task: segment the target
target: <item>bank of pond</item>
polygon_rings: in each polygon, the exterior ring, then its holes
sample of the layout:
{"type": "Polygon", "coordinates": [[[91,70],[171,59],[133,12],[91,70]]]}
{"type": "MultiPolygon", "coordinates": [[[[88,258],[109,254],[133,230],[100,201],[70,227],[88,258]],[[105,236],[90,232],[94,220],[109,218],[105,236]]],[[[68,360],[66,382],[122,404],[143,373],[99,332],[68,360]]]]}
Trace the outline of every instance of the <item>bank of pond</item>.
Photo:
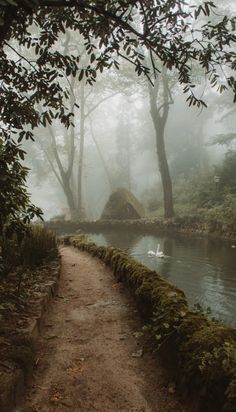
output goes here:
{"type": "Polygon", "coordinates": [[[139,220],[137,221],[122,221],[68,222],[50,222],[49,226],[59,234],[74,233],[79,229],[87,233],[91,239],[99,245],[112,246],[120,248],[151,269],[155,270],[172,283],[184,291],[190,305],[208,312],[208,315],[236,327],[236,240],[231,232],[231,239],[224,239],[217,237],[204,235],[192,227],[190,235],[190,225],[187,232],[182,228],[180,232],[170,222],[166,222],[164,231],[162,222],[156,222],[139,220]],[[149,250],[156,251],[158,243],[165,258],[151,257],[147,254],[149,250]]]}
{"type": "Polygon", "coordinates": [[[148,268],[128,255],[122,250],[114,247],[99,246],[88,240],[86,234],[77,236],[68,236],[64,238],[65,243],[86,251],[99,258],[107,265],[111,267],[118,281],[124,282],[136,300],[137,305],[145,320],[147,327],[153,336],[157,352],[161,352],[162,357],[168,364],[178,384],[194,401],[193,411],[203,412],[205,411],[232,412],[236,410],[236,330],[217,321],[211,320],[202,313],[193,311],[189,306],[183,291],[166,280],[155,271],[148,268]]]}
{"type": "Polygon", "coordinates": [[[101,233],[88,233],[89,238],[99,245],[112,246],[125,250],[128,254],[149,268],[156,271],[167,280],[177,286],[184,291],[190,305],[208,313],[208,316],[213,317],[226,323],[236,326],[236,249],[234,243],[220,240],[205,238],[198,238],[169,233],[152,235],[142,234],[138,234],[131,231],[122,230],[124,231],[108,231],[101,233]],[[149,251],[156,251],[159,243],[160,249],[164,256],[160,257],[148,254],[149,251]]]}

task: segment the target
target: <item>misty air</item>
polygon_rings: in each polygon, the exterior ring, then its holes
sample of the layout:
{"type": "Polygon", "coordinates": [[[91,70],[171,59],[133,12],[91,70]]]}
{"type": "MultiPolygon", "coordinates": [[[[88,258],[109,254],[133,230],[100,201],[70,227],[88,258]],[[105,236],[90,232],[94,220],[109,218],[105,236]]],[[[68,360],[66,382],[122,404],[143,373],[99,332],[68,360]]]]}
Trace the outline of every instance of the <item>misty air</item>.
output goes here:
{"type": "Polygon", "coordinates": [[[110,1],[4,0],[0,2],[0,102],[0,386],[0,412],[17,412],[132,412],[232,412],[236,410],[236,135],[236,48],[236,6],[233,1],[171,0],[110,1]]]}

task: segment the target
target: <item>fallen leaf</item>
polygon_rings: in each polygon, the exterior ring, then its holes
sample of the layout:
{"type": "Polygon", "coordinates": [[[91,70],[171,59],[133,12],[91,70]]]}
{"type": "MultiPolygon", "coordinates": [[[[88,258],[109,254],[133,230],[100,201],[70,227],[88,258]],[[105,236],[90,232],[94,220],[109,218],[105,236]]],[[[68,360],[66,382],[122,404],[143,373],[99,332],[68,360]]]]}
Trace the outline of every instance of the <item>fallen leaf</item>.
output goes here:
{"type": "Polygon", "coordinates": [[[122,341],[126,339],[126,337],[124,336],[120,336],[119,339],[120,340],[122,341]]]}
{"type": "Polygon", "coordinates": [[[180,311],[180,315],[181,317],[185,317],[186,316],[186,312],[184,311],[180,311]]]}
{"type": "Polygon", "coordinates": [[[72,408],[73,405],[72,404],[70,401],[62,401],[61,404],[69,408],[72,408]]]}
{"type": "Polygon", "coordinates": [[[132,354],[131,356],[134,358],[141,358],[143,355],[143,349],[141,349],[133,353],[132,354]]]}
{"type": "Polygon", "coordinates": [[[121,282],[117,282],[119,283],[114,283],[112,286],[112,288],[117,289],[121,288],[123,285],[121,282]]]}
{"type": "Polygon", "coordinates": [[[136,339],[142,336],[143,336],[143,332],[137,331],[138,332],[134,332],[133,335],[136,339]]]}
{"type": "Polygon", "coordinates": [[[77,367],[70,367],[66,369],[67,374],[71,376],[75,376],[76,375],[84,370],[84,366],[79,366],[77,367]]]}
{"type": "Polygon", "coordinates": [[[54,403],[58,403],[62,400],[62,396],[59,392],[55,392],[50,398],[50,402],[54,403]]]}
{"type": "Polygon", "coordinates": [[[10,362],[6,361],[2,361],[1,360],[0,365],[5,367],[6,368],[10,370],[14,370],[15,369],[15,365],[12,365],[10,362]]]}
{"type": "Polygon", "coordinates": [[[173,291],[170,292],[166,294],[168,295],[166,296],[171,297],[176,297],[177,295],[177,293],[173,291]]]}
{"type": "Polygon", "coordinates": [[[37,385],[36,387],[41,390],[48,390],[48,387],[44,387],[37,385]]]}
{"type": "Polygon", "coordinates": [[[46,336],[45,339],[49,340],[57,338],[59,338],[59,336],[55,335],[48,335],[50,336],[46,336]]]}
{"type": "Polygon", "coordinates": [[[168,390],[169,395],[170,394],[174,394],[176,390],[175,385],[176,384],[172,383],[170,385],[169,383],[168,390]]]}

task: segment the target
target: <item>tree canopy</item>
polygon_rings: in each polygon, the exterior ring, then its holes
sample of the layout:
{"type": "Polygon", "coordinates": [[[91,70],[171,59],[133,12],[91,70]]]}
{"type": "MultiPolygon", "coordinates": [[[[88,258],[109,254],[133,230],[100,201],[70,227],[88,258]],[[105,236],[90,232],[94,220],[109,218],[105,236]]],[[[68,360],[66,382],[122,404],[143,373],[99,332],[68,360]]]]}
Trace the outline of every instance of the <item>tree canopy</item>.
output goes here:
{"type": "Polygon", "coordinates": [[[188,95],[190,104],[203,103],[194,96],[191,74],[192,70],[192,63],[198,63],[205,72],[214,86],[218,83],[220,91],[229,86],[236,93],[236,84],[231,72],[235,70],[235,51],[229,48],[235,43],[235,17],[227,17],[219,18],[213,23],[210,18],[216,7],[212,1],[205,1],[199,6],[193,6],[191,1],[176,0],[107,1],[57,1],[53,0],[32,2],[26,1],[4,0],[3,3],[10,3],[11,6],[2,7],[2,20],[1,33],[3,44],[8,43],[9,39],[15,39],[21,44],[31,49],[35,56],[33,67],[36,71],[40,70],[41,80],[45,77],[52,82],[57,70],[65,68],[67,75],[78,73],[80,81],[84,74],[89,82],[95,81],[97,72],[112,66],[119,67],[118,56],[122,56],[127,59],[133,64],[138,75],[143,73],[150,77],[152,69],[158,75],[158,70],[154,62],[156,56],[169,69],[176,68],[179,74],[179,82],[184,85],[184,90],[188,95]],[[78,54],[62,57],[60,53],[54,50],[59,36],[63,36],[68,29],[78,31],[83,36],[86,52],[90,57],[90,61],[86,67],[80,67],[80,58],[78,54]],[[147,67],[144,62],[144,52],[147,48],[150,54],[152,67],[147,67]],[[38,32],[37,36],[29,28],[36,25],[38,32]],[[218,67],[226,69],[222,77],[219,72],[218,67]],[[201,14],[209,18],[208,22],[201,20],[201,14]],[[12,6],[17,3],[20,7],[12,6]]]}
{"type": "MultiPolygon", "coordinates": [[[[54,119],[58,119],[68,128],[73,122],[73,113],[70,106],[66,102],[69,97],[70,82],[66,88],[61,82],[59,78],[73,76],[80,81],[84,79],[91,84],[96,81],[97,73],[112,67],[119,69],[119,57],[128,60],[137,74],[147,76],[151,85],[158,74],[157,60],[161,61],[166,68],[176,70],[187,100],[190,105],[204,106],[205,102],[193,92],[195,85],[191,75],[193,65],[197,64],[205,74],[212,86],[220,92],[231,88],[236,102],[236,81],[234,75],[236,67],[236,54],[233,47],[235,43],[235,17],[218,16],[216,7],[212,1],[204,1],[199,5],[193,5],[191,0],[120,0],[115,2],[111,0],[70,0],[66,1],[54,0],[0,0],[0,39],[1,83],[0,106],[1,120],[0,140],[6,144],[16,140],[20,142],[23,138],[33,139],[33,129],[40,124],[46,126],[52,123],[54,119]],[[67,31],[80,33],[84,44],[83,53],[87,55],[86,64],[77,49],[69,50],[66,55],[58,49],[58,39],[66,41],[67,31]],[[149,55],[150,67],[146,65],[145,55],[149,55]],[[218,18],[211,19],[212,14],[218,18]]],[[[16,152],[18,146],[14,146],[14,154],[18,156],[16,152]]]]}

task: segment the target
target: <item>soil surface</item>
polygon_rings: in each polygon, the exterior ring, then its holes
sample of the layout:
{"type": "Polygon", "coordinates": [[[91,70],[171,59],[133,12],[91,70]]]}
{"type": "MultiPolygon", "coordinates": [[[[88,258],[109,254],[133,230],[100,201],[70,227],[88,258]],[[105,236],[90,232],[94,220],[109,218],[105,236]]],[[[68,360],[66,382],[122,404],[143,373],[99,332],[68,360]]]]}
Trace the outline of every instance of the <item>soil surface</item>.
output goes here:
{"type": "Polygon", "coordinates": [[[188,412],[178,399],[174,385],[162,369],[157,358],[157,354],[153,353],[147,339],[142,330],[143,324],[135,308],[133,301],[121,284],[116,282],[112,272],[102,262],[86,253],[69,247],[62,247],[61,251],[62,259],[62,270],[59,293],[53,301],[38,343],[38,350],[34,374],[23,402],[14,412],[67,412],[91,412],[95,411],[104,412],[188,412]]]}

